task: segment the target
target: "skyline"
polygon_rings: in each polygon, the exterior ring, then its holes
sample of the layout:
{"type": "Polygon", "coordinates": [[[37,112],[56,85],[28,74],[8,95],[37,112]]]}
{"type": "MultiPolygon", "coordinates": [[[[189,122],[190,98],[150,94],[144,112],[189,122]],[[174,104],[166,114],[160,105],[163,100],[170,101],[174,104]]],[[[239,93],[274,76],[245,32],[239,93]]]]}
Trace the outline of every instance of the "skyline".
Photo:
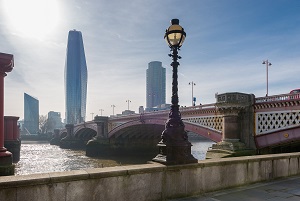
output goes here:
{"type": "Polygon", "coordinates": [[[26,2],[19,0],[2,0],[0,4],[0,52],[14,54],[15,67],[4,79],[4,87],[5,98],[4,107],[5,115],[24,117],[23,92],[39,99],[40,107],[40,115],[45,115],[50,111],[61,112],[63,120],[65,117],[64,70],[68,31],[75,29],[82,32],[85,50],[89,79],[87,88],[87,120],[91,120],[91,113],[100,114],[100,108],[105,116],[119,113],[127,109],[126,100],[130,100],[130,109],[138,112],[138,106],[146,106],[146,71],[148,63],[152,61],[161,61],[166,70],[166,102],[171,103],[171,82],[172,70],[170,66],[169,49],[163,38],[165,31],[169,26],[171,19],[178,18],[187,35],[186,39],[179,53],[181,57],[179,69],[179,104],[183,106],[191,106],[191,87],[188,83],[194,81],[194,95],[197,99],[196,105],[215,103],[215,93],[237,92],[252,93],[257,97],[266,96],[266,68],[261,61],[268,60],[273,64],[269,69],[269,95],[288,93],[291,89],[300,88],[299,78],[300,68],[300,12],[300,2],[296,0],[256,0],[248,1],[230,0],[222,1],[200,0],[191,0],[185,3],[177,0],[142,2],[137,0],[121,1],[113,0],[91,1],[69,0],[62,1],[54,0],[27,0],[26,2]]]}

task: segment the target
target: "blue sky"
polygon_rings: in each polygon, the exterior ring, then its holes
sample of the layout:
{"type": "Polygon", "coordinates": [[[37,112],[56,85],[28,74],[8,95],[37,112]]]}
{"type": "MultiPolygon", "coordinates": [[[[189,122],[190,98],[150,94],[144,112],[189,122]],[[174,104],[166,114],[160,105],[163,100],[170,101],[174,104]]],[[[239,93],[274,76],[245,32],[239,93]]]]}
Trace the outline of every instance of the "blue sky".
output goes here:
{"type": "Polygon", "coordinates": [[[120,113],[127,108],[126,100],[131,100],[130,109],[137,112],[139,106],[146,104],[146,71],[149,61],[161,61],[167,70],[167,103],[171,98],[171,58],[168,57],[169,49],[162,37],[172,18],[177,18],[188,35],[179,53],[182,57],[179,69],[179,104],[183,106],[191,106],[191,87],[187,84],[192,81],[196,83],[194,94],[197,98],[196,104],[215,103],[215,93],[235,92],[252,93],[257,97],[266,96],[266,66],[261,63],[267,59],[273,64],[269,69],[269,95],[288,93],[291,89],[300,88],[300,0],[190,0],[186,1],[174,0],[153,0],[149,1],[133,0],[25,0],[0,0],[0,51],[15,55],[15,68],[5,79],[5,115],[19,116],[22,120],[24,111],[23,92],[38,98],[40,103],[40,114],[45,115],[50,111],[59,111],[64,118],[65,107],[64,84],[64,69],[68,30],[75,29],[82,32],[87,62],[88,72],[87,121],[92,118],[91,113],[100,114],[99,109],[104,109],[103,115],[112,115],[112,104],[116,105],[114,113],[120,113]]]}

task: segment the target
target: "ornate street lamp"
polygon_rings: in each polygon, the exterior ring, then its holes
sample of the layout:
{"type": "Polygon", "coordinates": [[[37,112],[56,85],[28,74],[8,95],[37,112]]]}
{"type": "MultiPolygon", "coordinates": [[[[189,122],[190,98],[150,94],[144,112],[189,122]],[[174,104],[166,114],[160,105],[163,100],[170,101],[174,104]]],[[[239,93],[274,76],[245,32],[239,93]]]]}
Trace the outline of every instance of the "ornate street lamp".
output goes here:
{"type": "Polygon", "coordinates": [[[185,131],[185,127],[183,123],[179,109],[178,100],[178,69],[179,63],[177,60],[182,58],[178,55],[178,51],[182,45],[186,36],[184,30],[179,24],[179,19],[171,19],[171,26],[167,29],[164,37],[168,44],[171,49],[172,54],[168,54],[174,61],[170,64],[173,68],[172,83],[172,94],[171,103],[172,103],[169,115],[169,118],[166,123],[165,128],[161,136],[161,141],[158,143],[159,153],[153,160],[167,165],[178,164],[197,163],[199,160],[195,159],[191,153],[191,144],[188,140],[187,132],[185,131]]]}

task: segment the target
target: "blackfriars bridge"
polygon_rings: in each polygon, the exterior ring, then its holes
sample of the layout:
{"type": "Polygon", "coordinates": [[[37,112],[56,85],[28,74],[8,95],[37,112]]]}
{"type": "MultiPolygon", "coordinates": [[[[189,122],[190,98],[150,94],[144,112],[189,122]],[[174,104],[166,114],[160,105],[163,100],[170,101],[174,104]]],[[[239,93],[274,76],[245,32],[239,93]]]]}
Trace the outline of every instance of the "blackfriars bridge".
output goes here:
{"type": "MultiPolygon", "coordinates": [[[[286,94],[264,97],[256,97],[252,94],[234,93],[217,94],[216,99],[216,103],[189,107],[181,107],[180,110],[182,119],[185,125],[186,131],[195,133],[216,142],[211,149],[218,152],[221,150],[232,152],[251,150],[257,153],[274,153],[295,151],[299,151],[300,135],[300,94],[286,94]]],[[[53,144],[58,143],[63,148],[72,148],[72,144],[80,142],[85,144],[90,140],[100,140],[102,144],[110,145],[116,147],[144,147],[156,145],[159,141],[167,119],[169,111],[167,110],[128,115],[108,117],[96,116],[93,121],[85,122],[75,125],[67,124],[66,129],[56,130],[54,139],[52,139],[53,144]]]]}

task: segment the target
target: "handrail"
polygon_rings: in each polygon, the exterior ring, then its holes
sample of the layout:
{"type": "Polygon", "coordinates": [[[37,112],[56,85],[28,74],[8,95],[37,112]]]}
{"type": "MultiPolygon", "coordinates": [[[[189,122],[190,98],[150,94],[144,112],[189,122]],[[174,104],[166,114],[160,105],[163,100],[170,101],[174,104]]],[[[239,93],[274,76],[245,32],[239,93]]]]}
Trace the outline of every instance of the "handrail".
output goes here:
{"type": "MultiPolygon", "coordinates": [[[[209,104],[193,106],[185,107],[181,107],[178,109],[182,112],[183,111],[190,111],[208,109],[213,108],[215,107],[215,103],[211,104],[209,104]]],[[[169,113],[169,111],[167,108],[166,110],[162,110],[147,112],[145,112],[141,115],[146,115],[146,116],[150,115],[165,114],[169,113]]],[[[131,117],[138,117],[142,114],[130,114],[128,115],[112,116],[111,115],[110,119],[119,119],[131,117]]]]}
{"type": "Polygon", "coordinates": [[[262,97],[255,98],[255,103],[259,103],[274,102],[282,101],[295,100],[300,100],[300,93],[297,93],[293,94],[283,94],[270,96],[262,97]]]}

